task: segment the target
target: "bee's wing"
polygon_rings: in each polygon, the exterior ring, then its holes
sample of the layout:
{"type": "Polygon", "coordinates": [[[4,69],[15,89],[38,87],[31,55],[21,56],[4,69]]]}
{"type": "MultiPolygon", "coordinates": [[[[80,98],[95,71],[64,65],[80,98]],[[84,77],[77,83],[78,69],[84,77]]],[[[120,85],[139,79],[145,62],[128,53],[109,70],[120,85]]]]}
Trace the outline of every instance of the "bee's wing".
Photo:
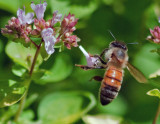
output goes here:
{"type": "Polygon", "coordinates": [[[143,83],[147,83],[147,79],[146,78],[143,74],[142,72],[141,72],[135,67],[128,62],[127,64],[127,68],[131,74],[138,82],[143,83]]]}

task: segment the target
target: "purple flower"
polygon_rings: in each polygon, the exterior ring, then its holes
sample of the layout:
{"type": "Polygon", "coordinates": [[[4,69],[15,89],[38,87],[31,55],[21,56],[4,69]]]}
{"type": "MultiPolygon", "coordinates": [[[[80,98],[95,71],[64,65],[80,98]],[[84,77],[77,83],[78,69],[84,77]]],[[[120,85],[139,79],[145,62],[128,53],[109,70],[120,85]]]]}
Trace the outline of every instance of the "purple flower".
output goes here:
{"type": "Polygon", "coordinates": [[[27,22],[27,24],[31,24],[34,20],[32,19],[34,15],[34,13],[27,13],[27,15],[25,15],[25,11],[21,10],[23,9],[18,9],[17,14],[19,21],[21,25],[25,25],[27,22]]]}
{"type": "Polygon", "coordinates": [[[56,39],[53,35],[53,29],[51,28],[46,28],[48,29],[43,29],[41,33],[41,35],[44,41],[46,51],[49,55],[53,53],[55,51],[54,48],[53,48],[56,41],[56,39]]]}
{"type": "Polygon", "coordinates": [[[158,21],[160,24],[160,18],[159,16],[158,21]]]}
{"type": "Polygon", "coordinates": [[[47,3],[45,1],[42,5],[41,3],[36,5],[33,3],[32,2],[31,7],[35,12],[38,20],[39,20],[43,19],[45,10],[46,10],[47,3]]]}
{"type": "Polygon", "coordinates": [[[90,54],[86,52],[84,48],[81,46],[79,46],[80,50],[82,51],[85,56],[87,61],[87,65],[90,67],[92,67],[96,66],[96,65],[98,61],[97,62],[98,58],[96,57],[94,57],[90,55],[90,54]]]}
{"type": "Polygon", "coordinates": [[[58,11],[55,11],[53,14],[52,23],[51,21],[51,26],[52,26],[58,22],[62,21],[61,20],[62,14],[58,14],[58,11]]]}

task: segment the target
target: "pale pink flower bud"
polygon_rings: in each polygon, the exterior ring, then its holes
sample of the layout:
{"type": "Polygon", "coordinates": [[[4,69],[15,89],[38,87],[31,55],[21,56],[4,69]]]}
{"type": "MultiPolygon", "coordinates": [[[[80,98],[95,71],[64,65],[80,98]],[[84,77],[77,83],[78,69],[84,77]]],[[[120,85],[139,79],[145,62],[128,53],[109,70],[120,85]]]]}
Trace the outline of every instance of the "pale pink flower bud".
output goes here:
{"type": "Polygon", "coordinates": [[[160,27],[159,26],[155,26],[157,27],[154,27],[153,31],[151,28],[150,30],[151,36],[149,36],[148,35],[147,40],[150,40],[154,42],[155,43],[160,43],[160,27]]]}

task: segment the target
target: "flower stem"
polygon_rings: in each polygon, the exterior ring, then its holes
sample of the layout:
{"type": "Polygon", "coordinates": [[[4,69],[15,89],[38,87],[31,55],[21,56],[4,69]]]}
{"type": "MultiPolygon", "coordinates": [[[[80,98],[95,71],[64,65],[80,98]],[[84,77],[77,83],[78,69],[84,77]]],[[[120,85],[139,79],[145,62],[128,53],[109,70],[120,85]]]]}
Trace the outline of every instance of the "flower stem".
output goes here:
{"type": "MultiPolygon", "coordinates": [[[[14,121],[17,122],[20,115],[23,110],[26,99],[29,87],[29,84],[28,86],[25,93],[20,102],[19,107],[15,116],[14,121]]],[[[30,84],[31,81],[27,82],[30,84]]]]}
{"type": "Polygon", "coordinates": [[[30,76],[32,76],[33,70],[38,56],[40,51],[41,43],[40,44],[37,48],[37,50],[34,57],[31,67],[30,72],[29,71],[30,76]]]}
{"type": "Polygon", "coordinates": [[[160,113],[160,100],[159,103],[158,107],[157,112],[154,119],[152,124],[156,124],[156,122],[160,113]]]}
{"type": "Polygon", "coordinates": [[[31,78],[35,65],[37,59],[40,51],[41,43],[40,44],[37,48],[33,61],[29,72],[30,78],[30,80],[28,82],[26,91],[20,102],[19,107],[15,116],[14,121],[17,122],[20,115],[23,110],[25,102],[27,96],[31,81],[31,78]]]}

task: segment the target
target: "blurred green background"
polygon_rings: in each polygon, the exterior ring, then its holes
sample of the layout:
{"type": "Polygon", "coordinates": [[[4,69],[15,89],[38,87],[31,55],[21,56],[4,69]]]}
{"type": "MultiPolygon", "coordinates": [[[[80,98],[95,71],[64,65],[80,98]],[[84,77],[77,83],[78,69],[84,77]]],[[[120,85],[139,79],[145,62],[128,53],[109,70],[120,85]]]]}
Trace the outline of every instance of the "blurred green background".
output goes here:
{"type": "MultiPolygon", "coordinates": [[[[80,124],[87,123],[88,120],[93,121],[92,124],[100,123],[99,118],[108,118],[112,120],[123,120],[122,124],[151,124],[156,112],[158,105],[158,99],[146,95],[146,91],[156,88],[150,85],[139,84],[129,73],[125,68],[125,72],[122,87],[117,98],[110,104],[106,106],[101,106],[98,96],[99,92],[100,83],[93,81],[89,81],[90,78],[96,75],[103,76],[105,70],[93,70],[85,71],[73,65],[78,64],[86,64],[85,58],[79,48],[73,48],[70,50],[65,49],[62,53],[57,51],[45,62],[41,66],[41,68],[50,69],[53,73],[52,79],[46,77],[37,82],[33,82],[30,87],[27,104],[22,114],[20,119],[23,123],[30,124],[35,124],[41,121],[46,124],[66,124],[71,123],[80,124]],[[94,116],[92,119],[85,115],[101,115],[100,117],[94,116]]],[[[145,40],[149,33],[149,28],[153,29],[158,23],[158,18],[160,11],[158,0],[89,0],[46,0],[48,4],[45,14],[45,19],[52,18],[52,13],[57,10],[64,15],[70,12],[80,19],[76,27],[77,29],[75,33],[82,41],[78,43],[92,54],[100,54],[103,49],[107,48],[110,42],[114,40],[112,36],[109,34],[108,30],[110,30],[118,40],[124,41],[126,43],[137,42],[140,44],[128,45],[128,51],[130,63],[131,63],[142,71],[147,77],[156,71],[160,68],[160,59],[158,54],[149,51],[158,47],[157,45],[145,40]]],[[[26,12],[32,11],[30,7],[31,1],[39,4],[39,0],[4,0],[0,0],[0,28],[4,27],[7,22],[11,17],[16,16],[17,9],[26,6],[26,12]]],[[[5,47],[8,41],[7,39],[0,34],[0,82],[4,79],[12,76],[11,71],[13,63],[5,53],[5,47]]],[[[16,105],[0,109],[0,119],[10,120],[17,109],[16,105]]],[[[109,124],[115,124],[111,122],[109,124]]]]}

